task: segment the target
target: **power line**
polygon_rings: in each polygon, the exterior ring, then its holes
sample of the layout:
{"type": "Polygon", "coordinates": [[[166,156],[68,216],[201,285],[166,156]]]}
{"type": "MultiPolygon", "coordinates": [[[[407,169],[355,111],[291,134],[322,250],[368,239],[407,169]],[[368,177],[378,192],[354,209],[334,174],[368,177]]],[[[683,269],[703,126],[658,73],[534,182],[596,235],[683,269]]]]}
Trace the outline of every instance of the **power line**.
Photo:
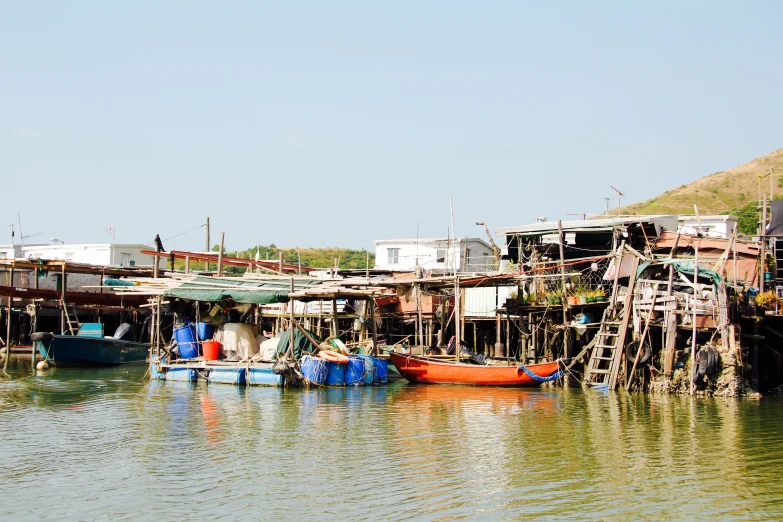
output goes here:
{"type": "Polygon", "coordinates": [[[206,226],[206,224],[203,224],[199,226],[188,231],[163,239],[163,241],[167,241],[195,231],[206,226]]]}

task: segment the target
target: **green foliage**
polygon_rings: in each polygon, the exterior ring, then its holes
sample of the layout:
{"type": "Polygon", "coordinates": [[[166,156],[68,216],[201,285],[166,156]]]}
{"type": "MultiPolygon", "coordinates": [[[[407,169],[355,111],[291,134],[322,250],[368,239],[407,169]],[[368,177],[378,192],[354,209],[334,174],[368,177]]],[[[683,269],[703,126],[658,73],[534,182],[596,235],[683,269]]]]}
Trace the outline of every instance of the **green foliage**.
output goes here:
{"type": "Polygon", "coordinates": [[[759,217],[757,202],[750,202],[741,207],[731,209],[724,212],[726,214],[730,214],[738,217],[738,232],[742,234],[753,235],[757,233],[759,217]]]}
{"type": "MultiPolygon", "coordinates": [[[[338,259],[338,267],[342,269],[364,269],[367,265],[367,250],[359,250],[335,248],[319,248],[281,249],[273,244],[267,246],[259,245],[238,253],[239,257],[254,259],[258,249],[260,260],[278,260],[280,251],[282,250],[285,264],[298,264],[298,252],[301,256],[302,268],[330,268],[334,266],[335,259],[338,259]]],[[[369,267],[373,268],[375,261],[375,253],[369,252],[369,267]]]]}

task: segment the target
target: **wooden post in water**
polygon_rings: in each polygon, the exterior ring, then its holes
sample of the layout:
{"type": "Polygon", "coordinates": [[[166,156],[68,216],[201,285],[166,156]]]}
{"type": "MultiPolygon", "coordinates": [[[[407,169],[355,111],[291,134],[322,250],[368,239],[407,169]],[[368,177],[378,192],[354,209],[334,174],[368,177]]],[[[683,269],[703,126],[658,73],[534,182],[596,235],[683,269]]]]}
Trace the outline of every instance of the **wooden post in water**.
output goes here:
{"type": "Polygon", "coordinates": [[[224,239],[225,233],[221,232],[219,248],[218,257],[218,261],[217,276],[222,278],[223,274],[223,259],[224,239]]]}
{"type": "Polygon", "coordinates": [[[420,346],[424,344],[423,327],[422,307],[421,296],[421,289],[420,285],[415,285],[416,296],[417,316],[417,327],[418,345],[420,346]]]}
{"type": "Polygon", "coordinates": [[[63,262],[61,266],[61,296],[63,305],[61,310],[60,319],[61,326],[60,330],[61,334],[65,334],[66,318],[67,311],[66,308],[67,304],[66,297],[67,285],[66,262],[63,262]]]}
{"type": "Polygon", "coordinates": [[[511,322],[510,315],[506,309],[506,322],[505,320],[506,325],[505,340],[505,356],[510,359],[510,348],[511,322]]]}
{"type": "MultiPolygon", "coordinates": [[[[561,284],[562,297],[561,298],[563,318],[563,351],[564,359],[568,360],[570,356],[569,349],[569,331],[567,327],[568,323],[567,284],[565,274],[566,276],[566,271],[564,253],[564,238],[562,226],[562,221],[558,219],[558,237],[560,260],[561,284]]],[[[568,386],[568,374],[566,374],[564,382],[568,386]]]]}
{"type": "MultiPolygon", "coordinates": [[[[294,351],[294,300],[289,295],[289,339],[288,356],[289,360],[294,360],[295,356],[294,351]]],[[[290,293],[294,293],[294,278],[292,277],[290,281],[290,293]]]]}
{"type": "Polygon", "coordinates": [[[496,329],[494,348],[494,357],[502,357],[502,353],[503,349],[501,339],[501,313],[498,311],[496,311],[496,320],[495,331],[496,329]]]}
{"type": "MultiPolygon", "coordinates": [[[[699,266],[698,264],[699,256],[698,243],[695,248],[694,273],[694,298],[692,320],[692,327],[691,360],[691,382],[690,393],[692,396],[695,392],[695,385],[696,359],[695,361],[697,338],[697,305],[698,289],[697,291],[699,266]]],[[[640,344],[640,350],[643,348],[640,344]]]]}
{"type": "Polygon", "coordinates": [[[763,195],[762,216],[761,224],[759,228],[760,254],[759,287],[759,293],[764,292],[765,284],[765,274],[766,270],[765,266],[766,256],[765,232],[766,226],[766,207],[767,203],[766,194],[763,195]]]}
{"type": "Polygon", "coordinates": [[[158,295],[157,300],[157,304],[156,308],[157,312],[156,325],[156,331],[155,342],[156,350],[157,354],[160,354],[161,346],[161,317],[162,297],[158,295]]]}
{"type": "Polygon", "coordinates": [[[332,297],[332,334],[334,338],[338,338],[339,334],[338,326],[337,321],[337,301],[336,297],[332,297]]]}
{"type": "Polygon", "coordinates": [[[9,282],[9,286],[11,290],[8,297],[7,322],[6,343],[5,347],[6,351],[3,367],[7,371],[11,353],[11,340],[12,318],[12,305],[13,299],[12,295],[14,286],[13,282],[14,270],[14,265],[12,264],[9,270],[10,281],[9,282]]]}
{"type": "Polygon", "coordinates": [[[374,313],[375,305],[374,298],[370,297],[368,300],[368,304],[370,308],[370,315],[372,338],[373,345],[372,354],[373,356],[377,356],[379,351],[377,335],[377,331],[375,317],[375,311],[374,313]]]}
{"type": "Polygon", "coordinates": [[[454,315],[455,321],[455,353],[456,361],[459,362],[461,354],[461,310],[460,293],[459,276],[455,274],[455,311],[454,315]]]}

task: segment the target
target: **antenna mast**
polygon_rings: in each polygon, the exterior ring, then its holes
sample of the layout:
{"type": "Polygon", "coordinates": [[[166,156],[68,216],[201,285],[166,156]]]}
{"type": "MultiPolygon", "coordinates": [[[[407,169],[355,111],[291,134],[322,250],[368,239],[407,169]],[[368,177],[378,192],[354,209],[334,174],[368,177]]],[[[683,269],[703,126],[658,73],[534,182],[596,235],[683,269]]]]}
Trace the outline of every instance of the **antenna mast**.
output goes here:
{"type": "Polygon", "coordinates": [[[617,192],[618,196],[618,216],[619,214],[619,210],[621,207],[621,197],[625,195],[618,189],[613,186],[610,185],[611,188],[617,192]]]}

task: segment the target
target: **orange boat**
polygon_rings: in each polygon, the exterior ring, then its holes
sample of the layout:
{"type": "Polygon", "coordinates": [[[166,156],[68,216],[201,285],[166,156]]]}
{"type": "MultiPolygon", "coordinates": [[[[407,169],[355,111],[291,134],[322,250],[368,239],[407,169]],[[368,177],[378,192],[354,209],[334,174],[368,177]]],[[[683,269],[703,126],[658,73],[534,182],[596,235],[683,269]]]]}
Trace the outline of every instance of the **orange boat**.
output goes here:
{"type": "Polygon", "coordinates": [[[392,362],[402,376],[411,383],[456,384],[487,386],[534,386],[559,378],[562,374],[559,361],[521,366],[496,366],[459,363],[452,360],[444,360],[436,359],[429,357],[392,352],[388,354],[392,362]]]}

